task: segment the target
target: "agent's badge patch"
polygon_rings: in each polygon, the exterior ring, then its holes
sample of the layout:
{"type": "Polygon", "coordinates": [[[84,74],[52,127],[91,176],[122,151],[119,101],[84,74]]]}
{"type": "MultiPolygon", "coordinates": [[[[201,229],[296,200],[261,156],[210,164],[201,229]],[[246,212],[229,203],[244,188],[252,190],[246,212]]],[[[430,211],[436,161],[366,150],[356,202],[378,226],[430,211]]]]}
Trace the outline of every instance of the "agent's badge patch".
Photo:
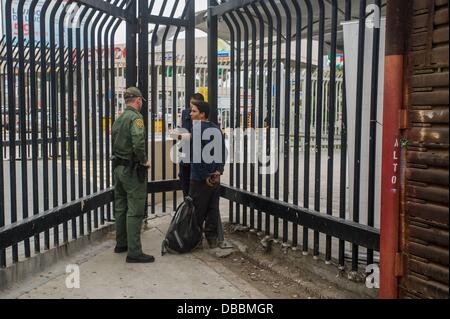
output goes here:
{"type": "Polygon", "coordinates": [[[134,121],[135,124],[137,128],[142,129],[144,128],[144,123],[142,119],[138,119],[134,121]]]}

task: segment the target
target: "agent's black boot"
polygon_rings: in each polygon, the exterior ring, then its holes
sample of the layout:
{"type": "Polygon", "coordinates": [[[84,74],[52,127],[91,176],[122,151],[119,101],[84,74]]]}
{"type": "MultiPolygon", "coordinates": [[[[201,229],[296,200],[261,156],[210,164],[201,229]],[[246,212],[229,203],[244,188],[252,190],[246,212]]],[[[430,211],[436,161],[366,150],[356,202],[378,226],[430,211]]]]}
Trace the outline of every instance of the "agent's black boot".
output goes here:
{"type": "Polygon", "coordinates": [[[134,256],[127,256],[126,261],[128,263],[151,263],[155,261],[155,259],[153,256],[144,254],[140,254],[142,255],[134,256]]]}
{"type": "Polygon", "coordinates": [[[114,249],[114,252],[117,253],[123,253],[128,251],[128,247],[127,246],[123,247],[118,247],[117,245],[114,249]]]}

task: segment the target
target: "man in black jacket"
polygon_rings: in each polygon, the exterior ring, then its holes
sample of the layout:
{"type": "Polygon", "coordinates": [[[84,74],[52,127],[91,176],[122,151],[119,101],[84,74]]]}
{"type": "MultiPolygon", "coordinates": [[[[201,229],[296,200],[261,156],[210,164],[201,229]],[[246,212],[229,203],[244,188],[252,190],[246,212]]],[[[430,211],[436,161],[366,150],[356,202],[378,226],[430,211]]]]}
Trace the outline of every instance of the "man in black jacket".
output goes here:
{"type": "Polygon", "coordinates": [[[191,106],[191,118],[193,121],[192,137],[193,151],[190,178],[190,196],[193,198],[199,225],[203,229],[204,222],[204,232],[210,248],[215,248],[218,244],[219,203],[220,177],[223,174],[226,154],[224,137],[219,127],[208,120],[210,109],[208,103],[199,101],[194,101],[191,106]]]}

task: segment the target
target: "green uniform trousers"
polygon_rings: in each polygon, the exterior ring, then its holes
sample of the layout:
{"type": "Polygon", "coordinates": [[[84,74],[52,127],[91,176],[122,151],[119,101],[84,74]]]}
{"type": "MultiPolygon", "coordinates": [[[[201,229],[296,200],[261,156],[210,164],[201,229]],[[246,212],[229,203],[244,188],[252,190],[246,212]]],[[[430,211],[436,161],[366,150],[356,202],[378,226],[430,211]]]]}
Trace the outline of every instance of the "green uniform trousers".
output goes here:
{"type": "Polygon", "coordinates": [[[116,235],[117,247],[128,247],[128,256],[134,257],[142,254],[142,248],[140,236],[141,234],[141,229],[145,211],[145,207],[147,192],[147,183],[139,181],[135,169],[125,166],[117,166],[114,171],[115,183],[114,181],[115,191],[114,193],[115,197],[114,212],[116,223],[116,235]]]}

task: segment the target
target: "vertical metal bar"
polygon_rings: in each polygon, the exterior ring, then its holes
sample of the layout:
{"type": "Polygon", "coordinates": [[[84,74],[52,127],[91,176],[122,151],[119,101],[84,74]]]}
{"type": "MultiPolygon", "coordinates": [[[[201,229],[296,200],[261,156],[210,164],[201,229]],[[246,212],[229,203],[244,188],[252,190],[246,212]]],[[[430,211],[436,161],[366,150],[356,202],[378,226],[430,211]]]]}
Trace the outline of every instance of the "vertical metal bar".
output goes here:
{"type": "MultiPolygon", "coordinates": [[[[51,127],[52,163],[52,197],[53,207],[58,207],[58,193],[59,189],[58,168],[58,163],[59,151],[57,135],[58,135],[58,121],[57,117],[58,109],[58,103],[57,70],[57,63],[56,59],[57,55],[56,48],[56,34],[55,25],[56,14],[63,0],[57,0],[57,1],[52,8],[49,21],[50,29],[50,64],[51,68],[50,75],[50,85],[51,121],[52,129],[51,127]]],[[[54,243],[55,247],[59,245],[59,226],[53,227],[54,243]]]]}
{"type": "MultiPolygon", "coordinates": [[[[92,124],[92,159],[93,171],[92,169],[93,177],[93,191],[95,194],[98,190],[97,163],[97,97],[96,74],[96,56],[95,29],[104,13],[98,13],[91,27],[91,36],[90,34],[91,46],[91,86],[92,124]]],[[[99,214],[98,209],[95,209],[94,216],[94,228],[99,228],[99,214]]]]}
{"type": "MultiPolygon", "coordinates": [[[[258,160],[257,169],[257,174],[258,178],[257,183],[258,194],[262,196],[262,174],[261,170],[262,168],[261,161],[259,160],[263,150],[262,140],[264,101],[264,62],[265,58],[264,53],[264,47],[265,27],[263,18],[259,9],[257,5],[253,4],[252,3],[252,7],[257,17],[259,24],[259,62],[258,93],[258,128],[259,132],[258,137],[258,150],[255,150],[259,156],[258,160]]],[[[257,212],[257,231],[262,231],[262,213],[259,209],[257,212]]],[[[256,64],[256,54],[253,58],[256,64]]],[[[256,38],[254,41],[254,46],[256,46],[256,38]]],[[[256,69],[254,76],[256,82],[256,69]]]]}
{"type": "MultiPolygon", "coordinates": [[[[105,168],[104,173],[106,181],[102,181],[102,188],[110,188],[110,140],[109,138],[110,134],[109,130],[110,112],[110,102],[109,79],[109,54],[108,56],[109,49],[108,36],[111,27],[115,20],[112,16],[105,28],[104,36],[103,40],[104,46],[104,106],[104,127],[105,137],[104,141],[105,151],[105,168]]],[[[106,219],[108,222],[111,221],[111,206],[109,202],[106,208],[106,219]]]]}
{"type": "MultiPolygon", "coordinates": [[[[100,164],[101,172],[101,188],[110,187],[111,172],[110,161],[110,103],[111,95],[109,79],[109,59],[108,52],[109,48],[108,43],[108,32],[110,32],[112,26],[116,21],[115,17],[110,17],[109,21],[104,30],[104,47],[102,57],[104,54],[104,72],[101,73],[104,74],[104,100],[105,102],[104,107],[105,113],[103,118],[103,106],[101,109],[101,121],[102,125],[101,130],[101,154],[103,154],[103,150],[105,147],[106,158],[102,155],[100,164]],[[106,164],[104,168],[103,160],[106,159],[106,164]],[[105,168],[106,170],[106,185],[105,182],[105,168]],[[105,138],[103,138],[103,132],[105,132],[105,138]]],[[[107,221],[111,221],[111,204],[108,202],[106,213],[106,217],[107,221]]],[[[118,8],[123,8],[127,2],[126,0],[122,0],[122,1],[118,8]]],[[[102,223],[104,223],[105,214],[103,206],[102,209],[102,223]]],[[[119,4],[120,0],[116,0],[112,5],[116,6],[119,4]]],[[[99,94],[99,100],[101,100],[102,94],[99,94]]],[[[100,37],[100,30],[99,33],[99,43],[101,42],[100,37]]],[[[112,81],[114,81],[114,77],[111,77],[112,81]]],[[[106,23],[107,19],[105,18],[104,22],[106,23]]],[[[112,65],[114,65],[114,61],[112,61],[112,65]]]]}
{"type": "MultiPolygon", "coordinates": [[[[172,126],[174,129],[177,125],[177,108],[178,101],[177,78],[178,74],[177,63],[177,42],[179,34],[181,30],[181,27],[177,27],[173,38],[172,51],[172,67],[173,71],[172,82],[172,126]]],[[[177,206],[177,193],[175,190],[173,193],[173,209],[175,210],[177,206]]],[[[177,166],[174,162],[173,167],[173,177],[177,176],[177,166]]],[[[181,16],[184,18],[187,10],[186,5],[181,16]]],[[[177,141],[173,140],[173,145],[176,145],[177,141]]]]}
{"type": "MultiPolygon", "coordinates": [[[[341,148],[340,171],[340,189],[339,210],[339,214],[340,218],[345,219],[346,217],[346,204],[347,170],[347,109],[346,86],[346,70],[344,64],[343,71],[343,93],[342,110],[341,133],[341,148]]],[[[345,259],[345,241],[339,239],[338,262],[340,269],[344,269],[345,259]]],[[[351,0],[345,0],[345,21],[349,21],[351,18],[351,0]]]]}
{"type": "MultiPolygon", "coordinates": [[[[337,22],[338,5],[336,0],[332,0],[331,24],[331,58],[330,75],[329,106],[328,111],[329,115],[328,120],[328,158],[327,181],[327,214],[332,216],[333,206],[333,182],[334,160],[335,129],[336,107],[336,52],[337,28],[338,20],[337,22]]],[[[331,248],[332,250],[331,236],[327,235],[326,238],[326,251],[325,262],[331,262],[331,248]]]]}
{"type": "MultiPolygon", "coordinates": [[[[31,135],[30,130],[32,129],[31,116],[31,102],[30,81],[29,77],[30,73],[29,65],[30,44],[29,39],[27,39],[25,45],[28,50],[26,50],[25,59],[26,60],[25,75],[26,102],[25,104],[26,106],[25,113],[27,124],[28,129],[26,130],[27,148],[27,162],[29,158],[32,161],[32,157],[31,144],[31,135]]],[[[32,195],[31,193],[30,191],[30,195],[32,195]]],[[[32,196],[31,197],[32,200],[32,196]]]]}
{"type": "Polygon", "coordinates": [[[195,88],[195,1],[189,1],[186,5],[187,7],[186,18],[188,22],[188,26],[186,29],[186,56],[185,60],[186,70],[186,86],[185,105],[189,105],[189,101],[190,97],[194,94],[195,88]]]}
{"type": "MultiPolygon", "coordinates": [[[[10,211],[11,223],[17,222],[16,181],[16,151],[15,138],[16,134],[15,121],[15,85],[13,59],[13,44],[11,14],[12,5],[11,0],[7,0],[5,4],[5,8],[7,47],[7,71],[8,93],[8,113],[9,135],[9,141],[10,181],[10,211]]],[[[12,246],[12,255],[14,263],[18,262],[18,249],[17,244],[12,246]]]]}
{"type": "MultiPolygon", "coordinates": [[[[143,96],[146,101],[143,101],[142,109],[142,113],[144,118],[144,122],[148,123],[149,118],[148,109],[148,89],[149,85],[148,76],[149,71],[148,50],[149,37],[148,34],[148,24],[146,20],[146,16],[150,14],[154,4],[153,0],[150,9],[148,6],[148,1],[141,0],[139,3],[139,19],[140,23],[139,44],[139,86],[143,94],[143,96]]],[[[146,134],[146,149],[147,147],[149,134],[147,125],[145,126],[146,134]]],[[[152,111],[152,120],[153,118],[153,109],[152,111]]],[[[152,164],[153,167],[153,161],[152,164]]],[[[147,212],[147,206],[146,209],[147,212]]]]}
{"type": "MultiPolygon", "coordinates": [[[[40,67],[41,83],[40,91],[41,109],[41,128],[42,150],[43,172],[43,187],[44,199],[43,201],[44,211],[49,210],[49,183],[48,178],[49,174],[48,159],[48,136],[47,117],[48,113],[47,90],[47,64],[46,57],[47,53],[46,38],[46,30],[45,26],[46,22],[46,12],[51,2],[47,0],[43,5],[40,12],[40,39],[41,43],[40,54],[40,67]]],[[[44,232],[44,249],[48,250],[50,246],[49,230],[44,232]]]]}
{"type": "MultiPolygon", "coordinates": [[[[155,155],[156,151],[155,142],[155,122],[157,119],[158,90],[157,84],[158,82],[158,77],[156,63],[156,55],[155,51],[156,47],[156,35],[157,31],[154,29],[151,41],[150,67],[151,71],[151,93],[150,91],[151,96],[150,101],[151,115],[150,119],[151,149],[150,153],[151,155],[151,162],[150,175],[151,181],[155,181],[155,172],[156,160],[155,155]]],[[[151,195],[151,214],[155,214],[155,195],[153,192],[151,195]]],[[[155,1],[152,0],[148,12],[152,13],[151,12],[155,1]]]]}
{"type": "MultiPolygon", "coordinates": [[[[111,67],[110,68],[110,76],[111,80],[110,85],[111,94],[110,99],[110,106],[111,126],[110,124],[111,130],[113,124],[115,120],[115,106],[116,102],[115,87],[116,75],[117,77],[115,66],[115,45],[114,40],[115,34],[117,29],[120,24],[121,20],[117,19],[117,20],[112,27],[109,39],[109,43],[110,48],[109,57],[111,67]]],[[[110,171],[111,176],[112,184],[114,184],[114,177],[113,172],[111,167],[111,173],[110,171]]]]}
{"type": "MultiPolygon", "coordinates": [[[[0,120],[3,124],[1,128],[0,128],[3,132],[1,142],[2,152],[3,156],[1,157],[2,161],[1,165],[3,165],[3,159],[6,159],[6,155],[7,151],[6,143],[3,143],[6,138],[7,123],[6,120],[7,113],[6,108],[7,103],[6,100],[6,90],[7,92],[6,83],[6,70],[7,64],[4,58],[1,65],[1,88],[2,92],[0,97],[2,102],[0,106],[2,110],[2,115],[0,120]]],[[[7,49],[6,40],[6,34],[4,34],[1,40],[2,48],[0,54],[5,58],[6,47],[7,49]]]]}
{"type": "MultiPolygon", "coordinates": [[[[293,175],[293,204],[298,206],[299,198],[298,182],[299,178],[299,151],[300,141],[299,137],[300,133],[299,127],[300,121],[300,97],[301,65],[301,52],[302,30],[302,14],[300,5],[297,1],[293,0],[296,14],[296,45],[295,52],[296,50],[295,69],[295,85],[294,108],[294,152],[293,175]]],[[[297,248],[298,242],[298,225],[294,223],[293,225],[292,238],[292,246],[297,248]]]]}
{"type": "MultiPolygon", "coordinates": [[[[156,24],[153,30],[152,43],[152,63],[153,67],[152,72],[152,124],[152,180],[155,180],[155,171],[154,164],[156,152],[155,147],[155,121],[157,120],[158,112],[158,107],[159,93],[157,89],[158,87],[158,75],[155,58],[155,52],[157,39],[157,35],[159,27],[159,24],[156,24]]],[[[166,7],[167,2],[163,2],[158,15],[162,16],[166,7]]],[[[151,213],[154,214],[155,212],[155,208],[154,204],[155,200],[155,194],[152,194],[152,208],[151,213]]],[[[161,76],[164,77],[164,69],[161,73],[161,76]]],[[[153,7],[155,1],[152,1],[151,6],[153,7]]],[[[161,57],[163,59],[165,58],[162,54],[161,57]]]]}
{"type": "MultiPolygon", "coordinates": [[[[172,126],[174,129],[177,125],[177,111],[178,97],[177,82],[178,72],[177,59],[178,61],[177,54],[177,41],[182,27],[177,27],[173,38],[172,51],[172,94],[173,103],[172,104],[172,126]]],[[[177,193],[175,190],[173,193],[173,209],[175,210],[177,206],[177,193]]],[[[182,18],[185,18],[188,8],[186,4],[181,15],[182,18]]],[[[173,167],[173,177],[177,176],[177,166],[174,162],[173,167]]],[[[173,140],[173,145],[176,145],[177,141],[173,140]]],[[[187,0],[192,1],[194,0],[187,0]]]]}
{"type": "MultiPolygon", "coordinates": [[[[4,139],[6,135],[6,104],[7,106],[6,99],[6,63],[2,63],[5,61],[5,54],[6,46],[5,42],[6,36],[4,33],[0,41],[1,48],[0,51],[0,56],[3,56],[4,58],[0,63],[0,73],[1,71],[0,78],[0,107],[1,113],[0,118],[0,122],[3,125],[0,127],[1,133],[0,131],[1,140],[0,138],[1,143],[0,148],[1,146],[1,158],[2,160],[0,164],[3,168],[3,160],[7,153],[6,146],[4,142],[4,139]]],[[[4,186],[3,175],[3,170],[1,173],[3,177],[0,182],[4,186]]]]}
{"type": "MultiPolygon", "coordinates": [[[[378,95],[379,57],[380,35],[380,28],[373,28],[373,41],[372,64],[371,92],[370,121],[369,157],[368,199],[368,226],[374,226],[375,210],[375,176],[377,133],[377,117],[378,95]]],[[[367,265],[373,264],[373,250],[369,249],[367,251],[367,265]]],[[[381,0],[376,0],[375,5],[379,8],[381,8],[381,0]]],[[[374,19],[378,18],[374,11],[374,19]]]]}
{"type": "MultiPolygon", "coordinates": [[[[284,9],[286,17],[286,47],[285,67],[285,94],[284,125],[284,167],[283,174],[284,172],[283,181],[284,182],[283,189],[283,201],[287,203],[289,200],[289,164],[290,142],[289,144],[290,136],[290,113],[291,109],[290,105],[291,89],[291,78],[290,74],[291,58],[291,42],[292,32],[291,28],[292,22],[292,18],[289,7],[285,1],[280,2],[284,9]]],[[[287,220],[283,219],[283,243],[287,243],[288,237],[288,224],[287,220]]]]}
{"type": "MultiPolygon", "coordinates": [[[[127,50],[126,59],[126,87],[136,86],[137,80],[137,66],[136,45],[136,41],[137,25],[132,24],[131,22],[127,21],[126,26],[126,46],[127,50]]],[[[131,1],[127,9],[134,16],[136,16],[137,6],[137,1],[131,1]]]]}
{"type": "MultiPolygon", "coordinates": [[[[270,155],[272,150],[270,141],[271,139],[271,128],[273,127],[272,118],[272,105],[273,101],[272,96],[272,86],[273,78],[272,80],[273,64],[273,22],[272,15],[269,10],[265,3],[262,0],[261,5],[266,15],[268,22],[268,54],[267,63],[268,67],[267,74],[267,91],[266,95],[267,101],[267,114],[266,118],[268,122],[267,124],[266,137],[266,155],[270,155]]],[[[266,196],[269,197],[271,196],[271,178],[270,174],[266,174],[266,196]]],[[[267,237],[270,233],[270,214],[266,213],[265,216],[265,231],[267,237]]]]}
{"type": "MultiPolygon", "coordinates": [[[[240,11],[237,10],[236,13],[243,27],[244,31],[244,60],[243,64],[244,68],[243,75],[243,99],[244,107],[242,117],[242,133],[244,134],[243,139],[244,153],[243,174],[242,189],[247,190],[248,168],[248,142],[247,138],[248,124],[248,94],[249,72],[249,58],[248,54],[249,48],[249,34],[248,25],[246,20],[243,16],[240,11]]],[[[242,224],[247,227],[247,206],[243,205],[243,217],[242,224]]],[[[238,180],[240,181],[240,176],[238,176],[238,180]]]]}
{"type": "MultiPolygon", "coordinates": [[[[180,27],[177,27],[175,34],[173,38],[172,49],[172,129],[177,128],[177,107],[178,103],[177,78],[178,74],[177,65],[177,41],[179,33],[181,29],[180,27]]],[[[175,211],[177,204],[177,193],[178,192],[174,191],[172,196],[173,200],[173,210],[175,211]]],[[[175,179],[177,175],[177,166],[174,161],[172,166],[172,170],[173,178],[175,179]]],[[[172,146],[174,148],[177,142],[174,138],[172,146]]]]}
{"type": "MultiPolygon", "coordinates": [[[[268,0],[275,14],[276,18],[277,39],[276,52],[276,71],[275,88],[276,86],[275,94],[275,126],[278,130],[276,142],[276,154],[277,160],[279,163],[279,158],[280,156],[279,151],[280,140],[281,118],[281,68],[282,50],[281,46],[282,38],[282,18],[279,10],[274,0],[268,0]]],[[[279,200],[280,182],[280,173],[277,169],[275,173],[274,188],[274,198],[279,200]]],[[[278,239],[279,235],[279,221],[278,217],[274,217],[274,231],[273,233],[274,239],[278,239]]]]}
{"type": "MultiPolygon", "coordinates": [[[[91,195],[91,153],[90,120],[90,115],[92,107],[90,101],[90,94],[96,94],[91,92],[90,93],[89,59],[89,24],[91,24],[91,28],[94,28],[95,24],[92,20],[96,12],[93,8],[86,19],[83,37],[84,41],[84,92],[85,104],[84,102],[85,110],[85,123],[84,127],[85,137],[86,163],[86,195],[91,195]]],[[[87,232],[90,233],[92,232],[92,215],[91,211],[87,211],[87,232]]],[[[90,54],[91,58],[92,60],[92,54],[90,54]]],[[[92,137],[95,138],[95,135],[92,137]]]]}
{"type": "MultiPolygon", "coordinates": [[[[104,64],[105,70],[105,114],[106,122],[105,126],[106,138],[105,144],[106,162],[106,187],[109,188],[111,187],[111,177],[112,175],[110,161],[111,144],[110,133],[111,106],[113,97],[113,93],[111,89],[111,84],[115,81],[114,74],[111,70],[114,69],[114,47],[109,47],[109,40],[108,35],[110,36],[115,31],[111,29],[118,19],[112,18],[108,24],[105,29],[106,31],[104,35],[105,54],[105,60],[104,64]],[[111,61],[111,55],[107,54],[113,52],[112,55],[113,59],[111,61]]],[[[107,208],[107,221],[111,223],[111,203],[108,203],[107,208]]],[[[126,0],[123,0],[120,6],[122,9],[126,3],[126,0]]]]}
{"type": "MultiPolygon", "coordinates": [[[[114,80],[111,81],[111,123],[113,124],[115,121],[116,110],[115,87],[115,72],[116,72],[115,67],[115,37],[117,30],[121,24],[122,20],[118,20],[113,27],[112,30],[110,37],[110,46],[112,49],[110,53],[111,67],[111,78],[114,79],[114,80]]],[[[114,180],[114,176],[112,176],[113,181],[114,180]]]]}
{"type": "MultiPolygon", "coordinates": [[[[3,155],[4,157],[3,147],[3,136],[4,134],[3,125],[7,123],[4,121],[4,117],[0,116],[0,125],[1,123],[0,132],[0,192],[0,228],[5,226],[5,195],[4,189],[5,191],[4,182],[4,162],[3,155]]],[[[0,106],[6,106],[6,102],[3,96],[6,88],[5,87],[4,77],[5,73],[3,72],[0,79],[1,83],[0,84],[0,101],[0,106]]],[[[6,267],[6,252],[4,249],[0,249],[0,269],[6,267]]],[[[0,51],[0,56],[4,57],[3,56],[3,47],[0,51]]],[[[0,43],[0,45],[3,45],[4,36],[0,43]]],[[[0,109],[2,113],[7,111],[4,109],[0,109]]],[[[0,60],[0,68],[2,62],[0,60]]]]}
{"type": "MultiPolygon", "coordinates": [[[[64,31],[64,21],[66,12],[66,8],[63,6],[62,12],[59,18],[59,38],[58,42],[59,48],[59,96],[60,118],[61,154],[61,176],[62,204],[67,203],[67,166],[66,139],[66,91],[73,91],[73,85],[66,88],[65,67],[65,54],[64,31]]],[[[68,242],[68,222],[63,222],[63,243],[68,242]]],[[[69,64],[72,60],[69,55],[69,64]]],[[[70,103],[70,98],[68,102],[70,103]]]]}
{"type": "Polygon", "coordinates": [[[217,16],[213,16],[211,13],[212,8],[217,5],[217,1],[213,0],[209,0],[208,13],[208,99],[211,110],[209,120],[215,123],[219,120],[217,119],[218,111],[217,113],[218,103],[218,70],[217,51],[218,29],[218,25],[217,16]]]}
{"type": "MultiPolygon", "coordinates": [[[[312,62],[312,43],[313,21],[313,13],[310,0],[305,0],[307,8],[307,56],[306,79],[306,87],[305,110],[305,119],[304,164],[304,193],[303,204],[304,208],[309,208],[309,197],[310,153],[310,131],[311,109],[311,84],[312,62]]],[[[308,254],[308,228],[303,227],[303,254],[308,254]]]]}
{"type": "MultiPolygon", "coordinates": [[[[317,94],[316,113],[315,143],[315,173],[314,210],[320,213],[321,207],[321,192],[322,152],[322,134],[323,112],[324,108],[323,101],[323,67],[324,45],[325,23],[325,10],[323,0],[318,0],[319,10],[319,30],[318,53],[318,63],[316,87],[317,94]]],[[[319,256],[319,231],[314,231],[313,256],[319,256]]]]}
{"type": "MultiPolygon", "coordinates": [[[[166,43],[169,29],[170,31],[170,26],[166,26],[166,28],[162,38],[162,49],[163,63],[162,70],[163,68],[162,89],[163,96],[162,105],[162,116],[163,114],[162,123],[162,162],[165,163],[167,162],[166,155],[166,98],[166,78],[168,74],[167,66],[165,60],[166,43]]],[[[178,6],[179,0],[175,0],[169,17],[173,18],[176,12],[178,6]]],[[[163,212],[166,212],[166,194],[164,191],[162,195],[163,199],[162,202],[162,206],[163,212]]],[[[162,175],[162,179],[165,180],[166,178],[166,165],[163,165],[162,175]]],[[[172,51],[172,60],[176,59],[172,51]]],[[[172,77],[174,77],[174,72],[172,69],[172,77]]],[[[175,104],[171,107],[175,108],[175,104]]]]}
{"type": "MultiPolygon", "coordinates": [[[[235,83],[235,32],[233,27],[227,15],[224,15],[223,18],[230,32],[230,82],[231,82],[230,89],[230,128],[234,129],[235,123],[235,114],[234,116],[235,108],[235,92],[236,88],[235,83]]],[[[234,187],[234,170],[235,164],[234,159],[235,149],[234,136],[235,138],[234,132],[232,132],[233,136],[230,136],[230,161],[229,168],[230,172],[229,175],[229,184],[234,187]]],[[[233,203],[231,200],[229,203],[229,219],[230,223],[234,223],[235,221],[233,213],[233,203]]]]}
{"type": "MultiPolygon", "coordinates": [[[[26,130],[25,128],[26,150],[26,157],[27,161],[32,156],[29,143],[31,139],[30,138],[30,134],[28,133],[31,128],[30,113],[30,103],[29,70],[29,43],[28,39],[24,39],[25,56],[24,57],[25,62],[24,77],[25,96],[24,94],[25,101],[24,102],[25,112],[26,130]]],[[[26,170],[28,171],[28,166],[26,170]]],[[[29,207],[26,208],[29,210],[29,207]]]]}
{"type": "MultiPolygon", "coordinates": [[[[98,164],[99,174],[93,174],[100,177],[99,188],[101,191],[104,187],[103,154],[103,103],[103,76],[102,43],[102,35],[103,29],[109,17],[107,15],[103,17],[97,30],[97,53],[98,57],[97,62],[97,83],[98,87],[96,95],[97,96],[98,114],[98,146],[99,162],[98,164]]],[[[104,225],[104,215],[105,213],[103,205],[100,209],[100,225],[104,225]]],[[[98,167],[96,162],[94,167],[98,167]]],[[[95,186],[96,184],[94,181],[95,186]]]]}
{"type": "MultiPolygon", "coordinates": [[[[366,0],[361,0],[360,3],[359,22],[358,45],[357,81],[356,94],[356,110],[355,123],[356,127],[355,136],[355,150],[354,161],[355,165],[354,172],[353,222],[359,222],[360,196],[360,170],[361,162],[360,164],[361,154],[361,134],[362,126],[361,128],[362,112],[363,89],[364,69],[364,56],[365,34],[365,19],[366,0]]],[[[352,270],[357,272],[358,266],[358,254],[359,248],[356,244],[352,244],[352,270]]]]}
{"type": "MultiPolygon", "coordinates": [[[[81,29],[81,24],[86,30],[88,20],[84,20],[85,17],[88,11],[88,7],[84,7],[79,17],[79,21],[80,27],[76,29],[76,82],[77,92],[76,96],[77,102],[77,138],[77,151],[78,173],[78,198],[82,198],[84,194],[83,178],[84,176],[83,167],[87,167],[83,164],[83,136],[84,128],[83,130],[82,109],[84,104],[86,110],[85,102],[83,104],[82,88],[83,77],[81,68],[82,66],[81,29]]],[[[79,228],[80,236],[84,236],[84,216],[82,213],[79,218],[79,228]]],[[[83,54],[86,54],[86,50],[83,50],[83,54]]],[[[89,144],[85,143],[87,149],[89,144]]],[[[84,94],[88,94],[85,90],[84,94]]],[[[87,163],[87,156],[85,160],[87,163]]]]}
{"type": "Polygon", "coordinates": [[[6,39],[6,34],[4,34],[1,39],[0,42],[1,47],[0,52],[0,56],[3,56],[3,60],[0,63],[0,91],[1,89],[0,96],[0,102],[1,100],[0,109],[1,109],[0,122],[3,124],[0,128],[3,131],[0,133],[2,137],[1,140],[2,155],[2,160],[1,165],[3,165],[3,156],[6,156],[6,146],[4,143],[4,139],[6,135],[6,124],[7,126],[6,119],[6,89],[6,65],[5,61],[6,39]]]}
{"type": "MultiPolygon", "coordinates": [[[[99,151],[100,159],[99,164],[100,190],[103,190],[105,185],[104,158],[104,127],[103,129],[104,121],[104,112],[103,95],[106,99],[107,92],[103,89],[103,78],[107,73],[107,68],[103,69],[103,52],[105,52],[105,62],[107,59],[107,55],[106,51],[102,50],[102,35],[104,28],[111,16],[106,15],[108,16],[104,16],[99,26],[97,33],[97,42],[98,64],[97,68],[98,86],[98,107],[99,117],[98,121],[99,129],[99,151]]],[[[100,209],[100,224],[104,226],[105,220],[105,208],[103,205],[100,209]]],[[[112,6],[116,6],[119,0],[115,0],[112,6]]],[[[107,37],[107,30],[104,36],[107,37]]]]}
{"type": "MultiPolygon", "coordinates": [[[[161,42],[161,66],[162,70],[161,75],[161,87],[162,95],[161,93],[162,101],[161,100],[162,113],[161,111],[162,116],[161,120],[162,124],[162,128],[161,132],[162,136],[162,140],[161,151],[162,149],[161,159],[163,164],[162,167],[162,179],[165,180],[167,175],[166,170],[166,164],[165,166],[166,160],[166,127],[165,129],[166,121],[166,79],[167,75],[166,54],[166,43],[167,32],[170,27],[166,26],[161,42]]],[[[164,191],[162,194],[162,212],[165,213],[166,211],[166,194],[164,191]]],[[[165,5],[168,2],[164,2],[165,5]]]]}
{"type": "MultiPolygon", "coordinates": [[[[115,96],[115,35],[117,30],[121,23],[121,22],[120,18],[115,24],[112,29],[110,36],[110,44],[111,50],[110,54],[111,72],[111,80],[112,78],[111,85],[111,123],[114,124],[115,120],[116,105],[115,96]]],[[[112,171],[111,170],[112,180],[113,186],[114,184],[114,175],[112,171]]],[[[129,3],[128,1],[127,4],[129,3]]]]}
{"type": "MultiPolygon", "coordinates": [[[[24,20],[23,16],[25,0],[20,0],[18,3],[17,12],[18,34],[19,63],[18,74],[18,97],[20,125],[21,155],[21,172],[22,190],[21,188],[22,196],[22,218],[25,219],[28,217],[28,174],[27,165],[28,167],[27,158],[27,136],[26,132],[27,128],[26,109],[27,105],[25,99],[26,94],[25,89],[25,60],[24,31],[22,27],[24,20]]],[[[30,257],[30,242],[27,238],[24,242],[24,249],[26,258],[30,257]]]]}
{"type": "MultiPolygon", "coordinates": [[[[229,13],[229,15],[234,24],[236,31],[236,41],[237,45],[236,50],[236,88],[235,103],[236,115],[235,113],[236,120],[235,127],[237,130],[237,132],[242,132],[239,130],[241,121],[240,119],[241,115],[240,108],[241,84],[240,82],[241,76],[241,30],[240,26],[235,17],[233,13],[229,13]]],[[[234,138],[237,143],[235,145],[235,154],[239,154],[238,157],[238,162],[236,165],[236,188],[240,188],[240,180],[241,158],[240,151],[241,139],[239,135],[235,135],[234,138]]],[[[236,203],[235,211],[236,213],[235,220],[238,225],[240,222],[240,204],[236,203]]]]}
{"type": "MultiPolygon", "coordinates": [[[[76,197],[75,156],[75,118],[74,93],[75,88],[74,84],[74,69],[77,65],[76,52],[73,47],[73,32],[74,30],[73,25],[74,21],[69,21],[68,29],[68,51],[69,55],[68,64],[68,113],[69,135],[70,178],[70,200],[74,201],[76,197]]],[[[71,221],[71,227],[72,239],[77,239],[77,221],[74,217],[71,221]]]]}
{"type": "MultiPolygon", "coordinates": [[[[250,22],[252,31],[252,44],[251,67],[251,118],[250,122],[251,127],[250,142],[250,152],[251,156],[250,161],[250,192],[255,193],[255,160],[256,156],[255,141],[255,137],[254,133],[256,128],[255,126],[256,116],[256,78],[257,80],[256,71],[256,55],[257,57],[256,44],[257,40],[256,39],[257,35],[256,24],[252,15],[247,6],[244,10],[250,22]]],[[[255,213],[253,208],[250,208],[250,226],[253,230],[255,227],[255,213]]],[[[248,134],[246,136],[248,139],[248,134]]]]}

